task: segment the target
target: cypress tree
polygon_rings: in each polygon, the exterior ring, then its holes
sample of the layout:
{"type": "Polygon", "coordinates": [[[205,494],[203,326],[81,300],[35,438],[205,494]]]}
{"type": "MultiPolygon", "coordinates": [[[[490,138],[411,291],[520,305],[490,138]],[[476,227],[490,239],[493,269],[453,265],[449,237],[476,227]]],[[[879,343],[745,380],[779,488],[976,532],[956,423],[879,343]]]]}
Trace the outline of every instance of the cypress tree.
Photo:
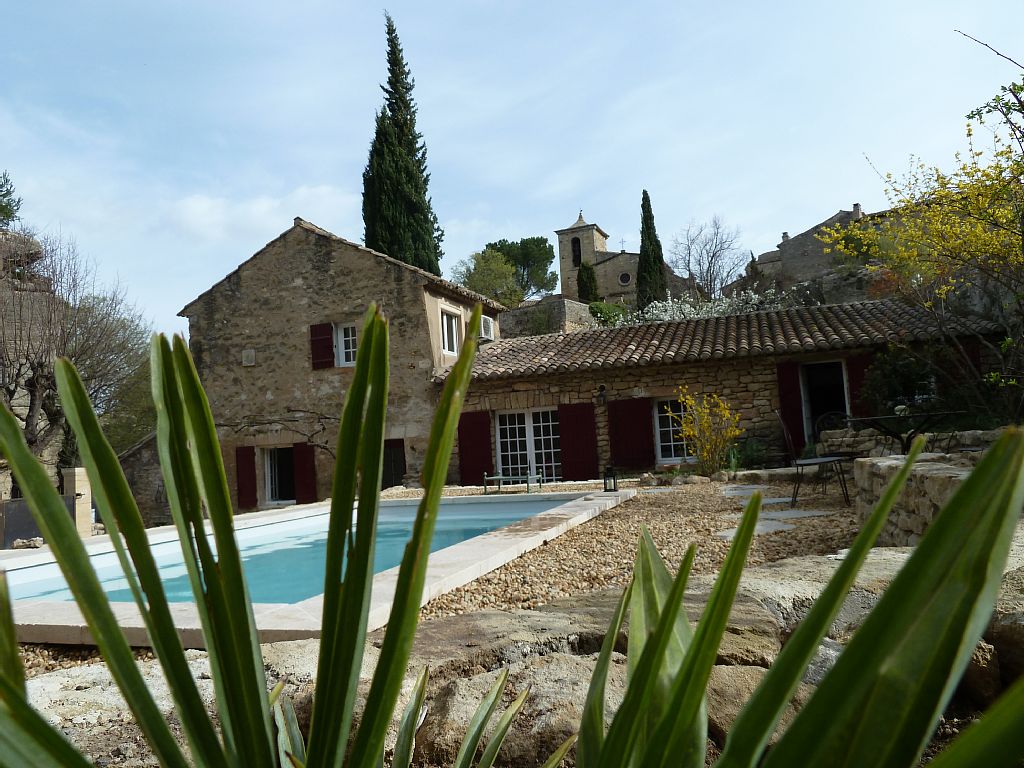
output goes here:
{"type": "Polygon", "coordinates": [[[577,280],[578,298],[580,302],[589,303],[600,301],[601,297],[598,292],[597,280],[595,271],[592,265],[583,262],[578,269],[577,276],[577,280]]]}
{"type": "Polygon", "coordinates": [[[436,274],[440,275],[441,242],[444,237],[428,195],[429,177],[426,161],[426,146],[416,128],[416,107],[412,95],[414,81],[405,59],[393,20],[386,14],[388,77],[384,86],[385,102],[376,119],[375,132],[363,177],[364,187],[363,200],[364,242],[368,247],[436,274]]]}
{"type": "Polygon", "coordinates": [[[637,308],[642,309],[654,301],[663,301],[667,299],[667,290],[663,252],[655,227],[654,217],[648,192],[643,189],[642,198],[641,225],[641,241],[637,272],[637,308]]]}

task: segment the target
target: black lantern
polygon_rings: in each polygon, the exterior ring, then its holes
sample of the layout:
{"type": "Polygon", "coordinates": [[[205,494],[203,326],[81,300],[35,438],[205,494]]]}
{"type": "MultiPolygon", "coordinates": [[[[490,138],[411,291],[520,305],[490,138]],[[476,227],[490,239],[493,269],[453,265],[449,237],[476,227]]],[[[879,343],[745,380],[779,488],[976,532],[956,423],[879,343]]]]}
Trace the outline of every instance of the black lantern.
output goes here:
{"type": "Polygon", "coordinates": [[[603,477],[604,489],[605,492],[617,491],[618,489],[617,478],[615,468],[611,465],[607,466],[603,477]]]}

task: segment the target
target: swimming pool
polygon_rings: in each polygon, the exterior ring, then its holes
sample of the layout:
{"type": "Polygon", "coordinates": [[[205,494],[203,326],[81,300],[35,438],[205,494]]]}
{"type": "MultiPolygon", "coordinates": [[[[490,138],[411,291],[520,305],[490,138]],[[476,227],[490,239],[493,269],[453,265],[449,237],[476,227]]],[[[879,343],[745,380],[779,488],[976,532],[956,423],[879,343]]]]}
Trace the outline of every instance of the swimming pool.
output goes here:
{"type": "MultiPolygon", "coordinates": [[[[239,517],[236,534],[253,603],[296,604],[323,593],[328,510],[328,503],[307,506],[300,515],[271,513],[262,519],[239,517]]],[[[443,498],[431,546],[433,552],[539,514],[577,498],[582,494],[548,494],[500,498],[460,497],[443,498]]],[[[410,536],[419,500],[390,500],[381,502],[375,550],[374,574],[398,566],[410,536]]],[[[16,600],[69,601],[73,599],[56,563],[49,562],[10,568],[7,574],[12,597],[16,600]]],[[[194,599],[177,538],[165,536],[151,544],[170,602],[193,603],[194,599]]],[[[95,552],[90,557],[110,601],[129,602],[133,599],[114,552],[108,546],[106,551],[95,552]]]]}

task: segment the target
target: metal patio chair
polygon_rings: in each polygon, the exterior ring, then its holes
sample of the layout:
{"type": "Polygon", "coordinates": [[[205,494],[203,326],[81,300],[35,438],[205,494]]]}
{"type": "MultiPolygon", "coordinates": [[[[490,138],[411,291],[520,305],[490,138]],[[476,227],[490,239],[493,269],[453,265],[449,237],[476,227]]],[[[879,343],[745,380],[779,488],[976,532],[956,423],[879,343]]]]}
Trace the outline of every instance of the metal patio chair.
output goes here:
{"type": "Polygon", "coordinates": [[[827,482],[827,476],[821,474],[833,469],[837,474],[846,504],[850,506],[850,498],[843,465],[847,458],[840,456],[822,456],[810,458],[799,458],[796,453],[791,434],[780,412],[776,409],[775,413],[782,430],[791,464],[797,472],[792,494],[791,505],[796,504],[800,488],[802,484],[804,469],[811,467],[817,467],[823,483],[827,482]]]}

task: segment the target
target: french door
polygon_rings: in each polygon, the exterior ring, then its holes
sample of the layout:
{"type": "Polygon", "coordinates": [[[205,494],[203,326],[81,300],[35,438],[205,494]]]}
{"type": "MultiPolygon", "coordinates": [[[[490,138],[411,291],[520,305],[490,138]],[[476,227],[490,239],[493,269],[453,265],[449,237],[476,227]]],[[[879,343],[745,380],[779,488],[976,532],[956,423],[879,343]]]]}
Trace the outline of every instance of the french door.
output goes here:
{"type": "Polygon", "coordinates": [[[561,463],[561,450],[558,413],[557,409],[505,412],[497,414],[498,468],[501,475],[516,476],[538,474],[547,482],[560,480],[562,476],[561,463]]]}

